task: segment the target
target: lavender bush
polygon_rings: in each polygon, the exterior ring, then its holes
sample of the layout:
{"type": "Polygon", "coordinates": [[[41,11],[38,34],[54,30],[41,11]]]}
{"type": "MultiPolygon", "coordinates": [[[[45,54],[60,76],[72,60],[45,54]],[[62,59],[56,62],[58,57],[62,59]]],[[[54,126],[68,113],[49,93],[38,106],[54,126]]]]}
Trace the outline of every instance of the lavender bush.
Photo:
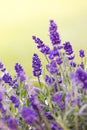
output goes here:
{"type": "Polygon", "coordinates": [[[59,33],[57,32],[58,28],[56,24],[53,20],[50,20],[49,33],[49,37],[52,44],[51,48],[45,44],[42,40],[35,36],[32,37],[41,53],[44,55],[47,61],[45,72],[43,66],[39,57],[37,54],[34,54],[32,59],[33,77],[34,75],[35,76],[36,82],[34,81],[34,77],[32,78],[33,79],[27,77],[25,72],[22,66],[18,63],[15,64],[14,68],[17,74],[13,77],[8,73],[2,62],[0,62],[0,73],[1,71],[0,80],[0,129],[3,130],[87,130],[87,61],[84,50],[79,50],[79,55],[81,59],[80,63],[78,64],[74,61],[75,55],[72,46],[69,41],[66,42],[62,44],[61,41],[59,33]],[[42,74],[44,78],[42,81],[42,74]]]}

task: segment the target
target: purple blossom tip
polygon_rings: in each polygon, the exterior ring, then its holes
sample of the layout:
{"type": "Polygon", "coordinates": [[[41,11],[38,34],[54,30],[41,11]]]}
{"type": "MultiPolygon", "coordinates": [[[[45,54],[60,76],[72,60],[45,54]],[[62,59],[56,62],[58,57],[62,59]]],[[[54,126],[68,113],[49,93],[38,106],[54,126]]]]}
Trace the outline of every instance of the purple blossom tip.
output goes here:
{"type": "Polygon", "coordinates": [[[4,65],[2,64],[4,63],[0,62],[0,69],[2,69],[4,65]]]}
{"type": "Polygon", "coordinates": [[[10,73],[5,73],[2,78],[2,80],[6,83],[8,83],[11,87],[13,84],[12,77],[8,74],[10,73]]]}
{"type": "Polygon", "coordinates": [[[58,72],[57,64],[55,60],[52,60],[47,66],[47,68],[51,74],[54,74],[58,72]]]}
{"type": "Polygon", "coordinates": [[[64,50],[65,50],[67,55],[71,55],[73,52],[72,47],[70,43],[71,42],[66,42],[62,45],[64,45],[64,50]]]}
{"type": "Polygon", "coordinates": [[[22,66],[18,63],[16,63],[14,68],[15,68],[16,73],[19,73],[23,71],[23,70],[22,66]]]}
{"type": "Polygon", "coordinates": [[[18,119],[16,118],[9,118],[7,124],[8,122],[8,126],[13,130],[17,130],[18,124],[18,119]]]}
{"type": "Polygon", "coordinates": [[[26,78],[24,69],[22,67],[19,63],[16,63],[15,66],[16,67],[14,67],[18,77],[19,77],[21,81],[25,81],[26,78]]]}
{"type": "Polygon", "coordinates": [[[18,98],[15,96],[13,94],[10,98],[10,99],[15,106],[15,107],[19,107],[20,103],[18,98]]]}
{"type": "Polygon", "coordinates": [[[61,42],[59,34],[57,31],[57,27],[56,23],[52,20],[50,20],[50,24],[49,31],[50,35],[49,36],[52,43],[54,45],[60,44],[61,42]]]}
{"type": "Polygon", "coordinates": [[[41,66],[42,66],[41,61],[36,53],[35,55],[34,53],[32,60],[33,73],[34,76],[39,77],[41,75],[42,71],[41,66]]]}
{"type": "Polygon", "coordinates": [[[81,58],[85,57],[84,50],[81,49],[79,52],[79,54],[81,58]]]}
{"type": "Polygon", "coordinates": [[[25,122],[29,124],[31,124],[39,121],[39,119],[36,112],[30,108],[26,106],[23,106],[21,111],[21,115],[25,122]]]}
{"type": "Polygon", "coordinates": [[[53,84],[55,80],[53,77],[49,77],[47,74],[45,77],[45,82],[49,85],[53,84]]]}

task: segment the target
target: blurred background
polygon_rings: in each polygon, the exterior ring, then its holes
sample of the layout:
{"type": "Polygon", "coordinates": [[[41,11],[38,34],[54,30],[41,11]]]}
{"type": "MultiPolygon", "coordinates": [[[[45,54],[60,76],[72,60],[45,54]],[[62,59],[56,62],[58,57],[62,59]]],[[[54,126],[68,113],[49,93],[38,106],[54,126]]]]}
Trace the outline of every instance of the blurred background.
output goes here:
{"type": "MultiPolygon", "coordinates": [[[[4,63],[10,73],[14,74],[14,64],[17,62],[21,63],[25,69],[28,75],[29,74],[30,75],[32,71],[31,66],[31,62],[33,53],[35,52],[39,52],[36,47],[32,39],[32,35],[36,35],[42,39],[45,43],[50,44],[50,41],[48,36],[49,20],[53,18],[58,25],[60,35],[63,43],[65,41],[70,41],[73,46],[73,47],[77,57],[78,55],[78,50],[83,49],[86,51],[87,47],[87,0],[0,0],[0,60],[4,63]]],[[[39,53],[43,61],[45,61],[44,60],[43,56],[39,53]]]]}

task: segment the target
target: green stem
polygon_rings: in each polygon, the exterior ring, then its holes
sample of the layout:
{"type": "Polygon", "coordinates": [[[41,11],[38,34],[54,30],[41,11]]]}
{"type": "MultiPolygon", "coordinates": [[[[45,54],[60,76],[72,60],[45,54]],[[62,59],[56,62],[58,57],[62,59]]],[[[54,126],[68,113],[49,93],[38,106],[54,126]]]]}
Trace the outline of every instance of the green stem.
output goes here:
{"type": "Polygon", "coordinates": [[[55,117],[55,118],[60,126],[64,129],[62,130],[71,130],[69,129],[68,129],[66,125],[64,124],[62,119],[60,118],[62,117],[55,117]]]}
{"type": "Polygon", "coordinates": [[[46,55],[45,56],[45,57],[48,63],[49,63],[49,61],[46,55]]]}
{"type": "Polygon", "coordinates": [[[40,79],[38,76],[38,80],[40,88],[41,88],[41,84],[40,79]]]}
{"type": "Polygon", "coordinates": [[[78,106],[76,104],[75,111],[76,111],[75,118],[75,130],[78,130],[78,117],[77,112],[78,106]]]}
{"type": "Polygon", "coordinates": [[[57,75],[58,74],[54,75],[57,86],[59,92],[60,91],[60,87],[58,81],[57,75]]]}
{"type": "MultiPolygon", "coordinates": [[[[76,111],[75,118],[75,130],[78,130],[78,114],[77,116],[78,107],[76,103],[75,108],[75,113],[76,111]]],[[[75,87],[75,101],[77,98],[77,90],[78,92],[76,85],[75,87]]]]}

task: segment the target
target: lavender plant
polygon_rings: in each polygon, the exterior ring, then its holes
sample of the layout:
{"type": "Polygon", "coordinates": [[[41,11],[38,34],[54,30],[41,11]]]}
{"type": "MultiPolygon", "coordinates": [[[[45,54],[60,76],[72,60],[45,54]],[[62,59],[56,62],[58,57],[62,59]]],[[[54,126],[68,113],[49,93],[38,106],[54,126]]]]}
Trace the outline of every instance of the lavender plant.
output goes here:
{"type": "Polygon", "coordinates": [[[15,76],[13,77],[8,73],[2,62],[0,62],[0,74],[1,72],[0,79],[0,129],[4,130],[8,129],[9,130],[87,130],[87,61],[84,50],[81,49],[79,52],[79,57],[80,55],[81,60],[79,64],[75,62],[75,55],[72,46],[69,41],[62,43],[61,40],[59,33],[57,32],[58,28],[54,20],[50,20],[49,33],[49,37],[52,44],[52,47],[50,47],[44,43],[41,39],[36,36],[32,37],[41,53],[44,55],[47,61],[45,72],[43,66],[39,57],[36,53],[33,55],[32,62],[33,76],[30,80],[30,78],[26,76],[26,74],[22,66],[18,63],[15,64],[14,68],[16,72],[15,76]],[[34,77],[37,79],[35,83],[34,78],[34,77]],[[45,77],[44,78],[43,81],[41,76],[45,77]]]}

